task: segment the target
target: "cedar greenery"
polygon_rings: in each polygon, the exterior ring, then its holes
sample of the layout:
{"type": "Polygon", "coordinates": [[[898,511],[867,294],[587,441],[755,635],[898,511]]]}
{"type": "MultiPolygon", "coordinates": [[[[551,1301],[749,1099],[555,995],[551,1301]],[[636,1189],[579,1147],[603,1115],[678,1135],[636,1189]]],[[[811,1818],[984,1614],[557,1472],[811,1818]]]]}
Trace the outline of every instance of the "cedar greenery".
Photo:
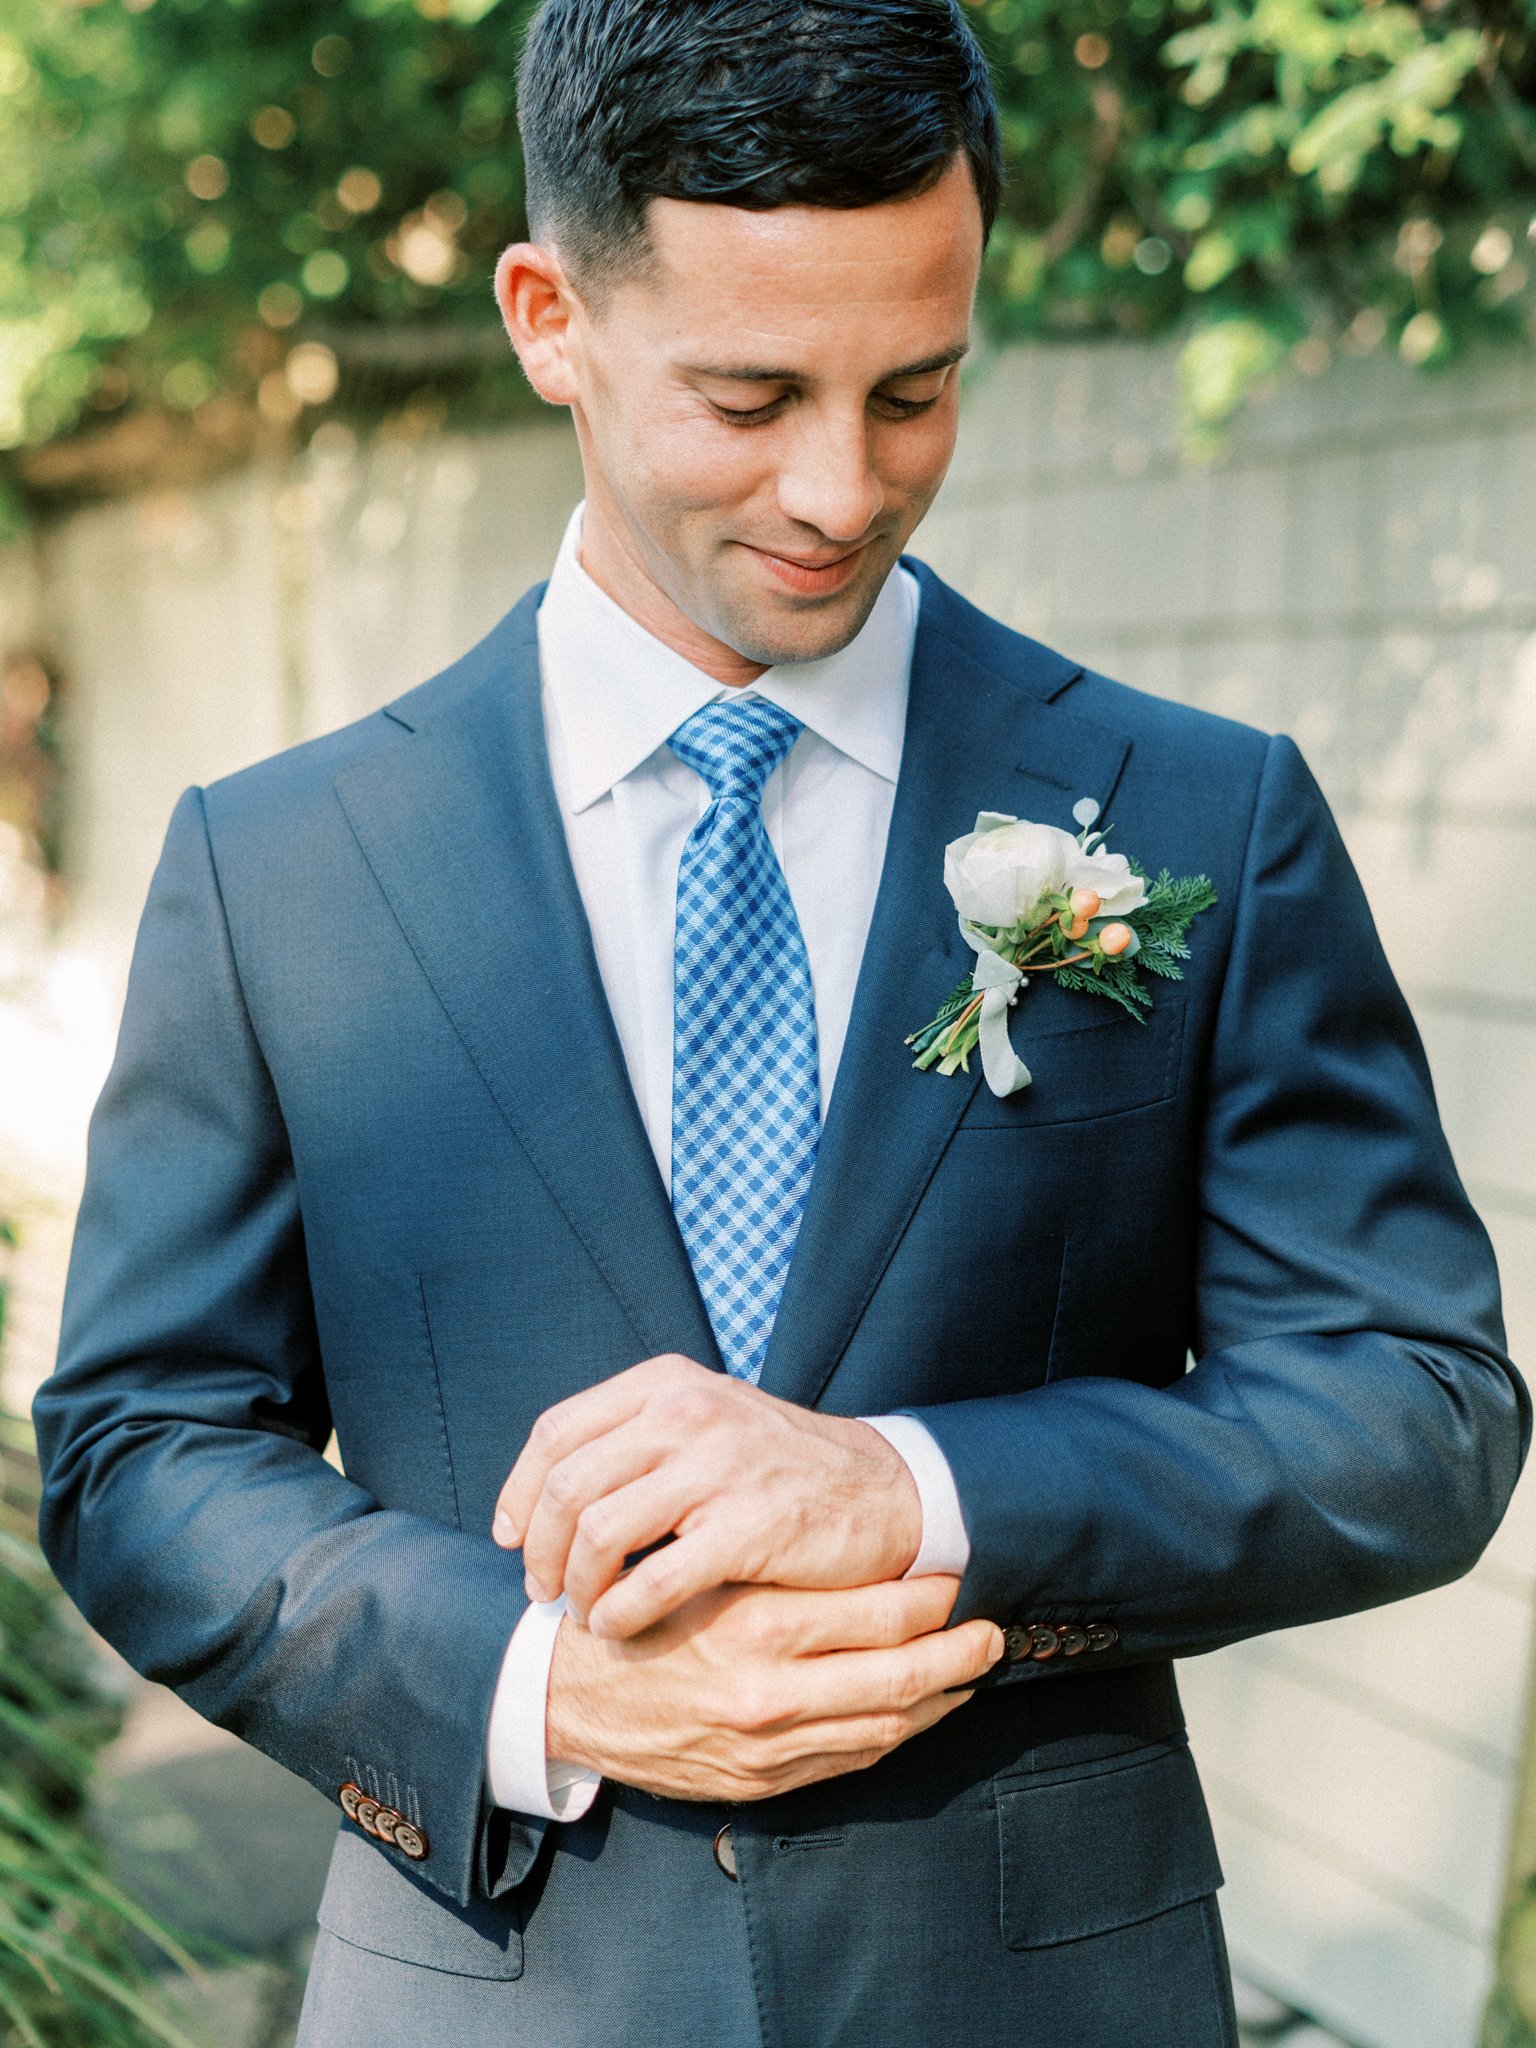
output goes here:
{"type": "MultiPolygon", "coordinates": [[[[1090,969],[1067,966],[1057,969],[1057,982],[1065,988],[1106,996],[1141,1023],[1152,1004],[1152,996],[1136,976],[1140,966],[1167,980],[1183,980],[1182,962],[1192,957],[1186,936],[1193,918],[1216,902],[1216,893],[1207,876],[1174,878],[1166,868],[1149,884],[1146,904],[1121,920],[1134,928],[1141,945],[1134,959],[1106,960],[1090,969]]],[[[1132,872],[1145,878],[1145,871],[1132,858],[1128,863],[1132,872]]]]}

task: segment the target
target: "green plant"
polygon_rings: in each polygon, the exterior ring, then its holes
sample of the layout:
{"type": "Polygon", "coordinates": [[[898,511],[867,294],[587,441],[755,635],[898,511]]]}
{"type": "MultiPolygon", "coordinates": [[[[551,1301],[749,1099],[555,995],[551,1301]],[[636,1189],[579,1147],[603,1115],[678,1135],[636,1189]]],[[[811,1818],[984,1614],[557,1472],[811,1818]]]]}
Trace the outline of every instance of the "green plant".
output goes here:
{"type": "MultiPolygon", "coordinates": [[[[83,1817],[93,1757],[116,1730],[120,1711],[103,1692],[93,1672],[90,1652],[35,1544],[36,1470],[25,1425],[0,1416],[0,2043],[5,2048],[193,2048],[159,2009],[151,1958],[192,1967],[181,1949],[111,1881],[83,1817]]],[[[0,1220],[0,1243],[14,1244],[14,1229],[0,1220]]],[[[4,1287],[0,1278],[0,1321],[3,1325],[4,1287]]]]}
{"type": "Polygon", "coordinates": [[[1536,2048],[1536,1874],[1524,1881],[1507,1909],[1500,1936],[1498,1976],[1483,2027],[1480,2048],[1536,2048]]]}
{"type": "Polygon", "coordinates": [[[1258,379],[1292,358],[1302,370],[1323,368],[1334,346],[1361,352],[1388,343],[1416,366],[1439,363],[1475,334],[1519,341],[1533,336],[1532,232],[1536,227],[1536,10],[1512,0],[971,0],[999,73],[1013,175],[1008,216],[993,252],[989,280],[994,320],[1006,333],[1155,332],[1182,324],[1188,331],[1180,362],[1186,418],[1196,430],[1221,423],[1258,379]]]}
{"type": "MultiPolygon", "coordinates": [[[[10,0],[0,34],[0,439],[14,500],[208,467],[336,416],[416,425],[504,418],[530,403],[499,329],[488,283],[496,250],[524,226],[512,84],[530,0],[10,0]]],[[[1473,335],[1527,336],[1532,316],[1530,224],[1536,209],[1536,14],[1527,0],[965,0],[996,69],[1010,170],[1006,207],[984,281],[989,319],[998,334],[1153,334],[1185,323],[1184,399],[1193,429],[1215,427],[1258,379],[1288,360],[1315,370],[1333,348],[1397,347],[1414,364],[1435,365],[1473,335]]]]}

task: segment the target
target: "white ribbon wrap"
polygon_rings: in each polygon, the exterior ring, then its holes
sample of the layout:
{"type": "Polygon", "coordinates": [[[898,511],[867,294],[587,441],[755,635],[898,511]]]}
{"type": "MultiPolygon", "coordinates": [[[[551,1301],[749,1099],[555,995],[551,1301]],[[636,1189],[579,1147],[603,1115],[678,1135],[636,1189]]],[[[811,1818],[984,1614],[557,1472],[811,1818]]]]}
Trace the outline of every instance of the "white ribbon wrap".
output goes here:
{"type": "Polygon", "coordinates": [[[994,951],[988,942],[962,922],[961,931],[978,956],[972,979],[973,989],[984,996],[978,1018],[979,1043],[985,1080],[995,1096],[1005,1097],[1031,1084],[1031,1072],[1014,1053],[1008,1033],[1008,1011],[1028,979],[1020,968],[994,951]]]}

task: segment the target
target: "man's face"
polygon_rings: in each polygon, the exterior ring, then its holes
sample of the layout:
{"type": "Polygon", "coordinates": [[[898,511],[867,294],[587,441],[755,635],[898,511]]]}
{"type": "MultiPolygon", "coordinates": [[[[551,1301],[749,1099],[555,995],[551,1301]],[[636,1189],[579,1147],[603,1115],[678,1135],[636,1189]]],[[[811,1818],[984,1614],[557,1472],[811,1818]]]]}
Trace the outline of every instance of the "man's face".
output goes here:
{"type": "Polygon", "coordinates": [[[953,452],[958,412],[958,360],[965,350],[982,248],[981,215],[968,165],[961,158],[924,194],[851,211],[795,206],[762,212],[676,200],[653,201],[649,218],[655,263],[574,313],[567,347],[573,409],[586,467],[589,522],[601,522],[603,542],[699,630],[754,663],[801,662],[844,647],[861,628],[898,556],[937,492],[953,452]]]}

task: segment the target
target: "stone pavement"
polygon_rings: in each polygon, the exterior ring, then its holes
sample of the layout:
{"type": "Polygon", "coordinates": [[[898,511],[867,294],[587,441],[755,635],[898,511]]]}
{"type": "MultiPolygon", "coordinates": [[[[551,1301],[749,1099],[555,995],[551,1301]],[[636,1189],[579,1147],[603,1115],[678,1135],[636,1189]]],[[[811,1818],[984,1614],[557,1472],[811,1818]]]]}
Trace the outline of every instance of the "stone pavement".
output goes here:
{"type": "MultiPolygon", "coordinates": [[[[97,1812],[120,1882],[172,1926],[218,1952],[197,1986],[178,1991],[178,2006],[193,2037],[211,2048],[291,2048],[313,1934],[313,1917],[337,1824],[336,1810],[321,1795],[240,1741],[208,1725],[168,1692],[125,1675],[133,1703],[123,1734],[103,1757],[97,1812]]],[[[1243,2048],[1346,2048],[1337,2039],[1253,1986],[1238,1984],[1243,2048]]],[[[1158,2048],[1158,2044],[1127,2042],[1127,2048],[1158,2048]]]]}

